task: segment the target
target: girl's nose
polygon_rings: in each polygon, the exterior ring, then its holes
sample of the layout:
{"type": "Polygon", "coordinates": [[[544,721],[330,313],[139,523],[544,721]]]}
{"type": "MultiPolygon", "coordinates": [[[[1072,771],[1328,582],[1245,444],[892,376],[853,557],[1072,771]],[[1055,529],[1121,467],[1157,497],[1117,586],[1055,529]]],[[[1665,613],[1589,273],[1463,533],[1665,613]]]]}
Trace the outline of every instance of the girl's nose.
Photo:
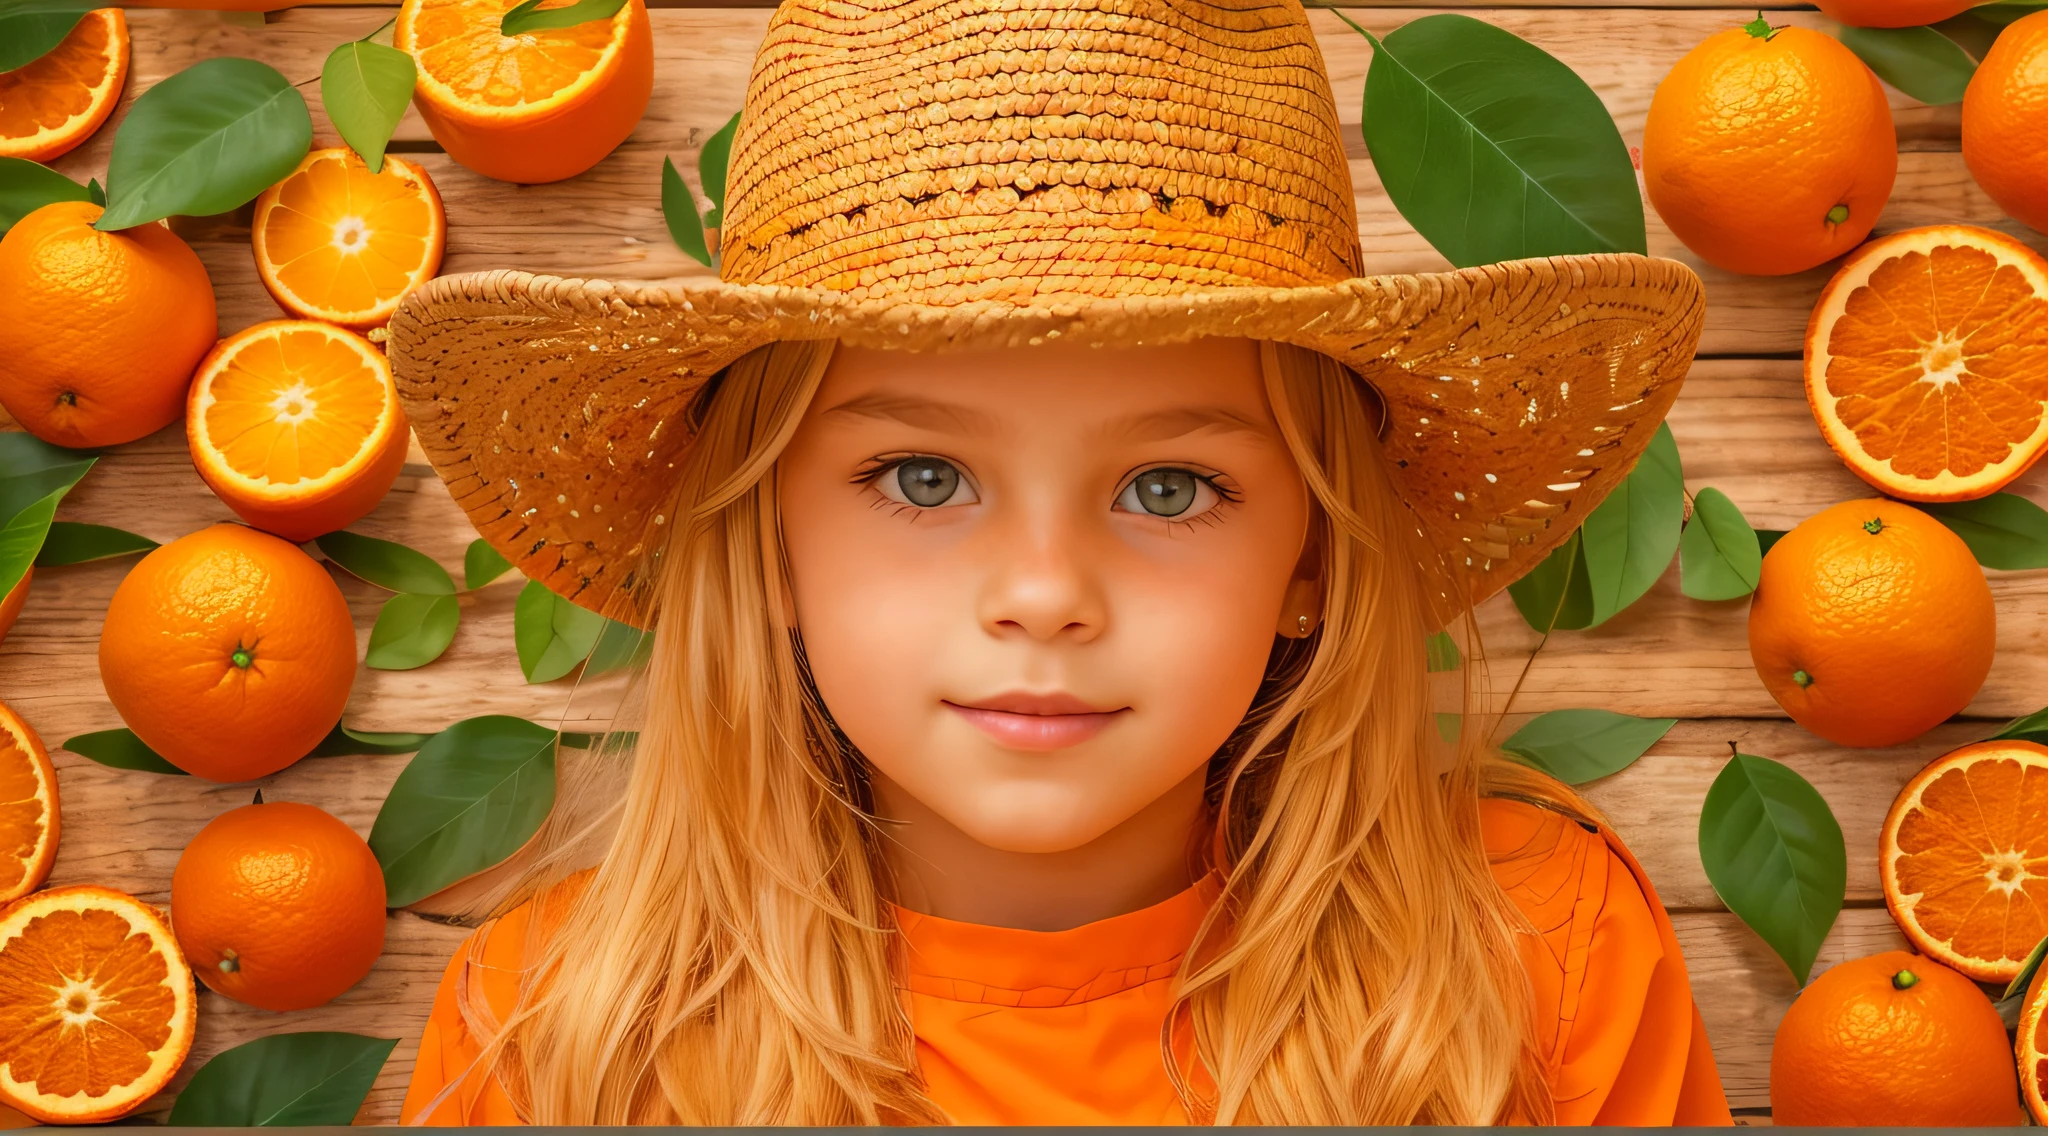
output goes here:
{"type": "Polygon", "coordinates": [[[1106,561],[1081,547],[1085,539],[1074,524],[1050,518],[1019,518],[1011,524],[998,526],[986,551],[991,567],[979,598],[978,615],[985,630],[999,638],[1021,635],[1040,641],[1090,642],[1105,631],[1109,612],[1101,575],[1106,561]]]}

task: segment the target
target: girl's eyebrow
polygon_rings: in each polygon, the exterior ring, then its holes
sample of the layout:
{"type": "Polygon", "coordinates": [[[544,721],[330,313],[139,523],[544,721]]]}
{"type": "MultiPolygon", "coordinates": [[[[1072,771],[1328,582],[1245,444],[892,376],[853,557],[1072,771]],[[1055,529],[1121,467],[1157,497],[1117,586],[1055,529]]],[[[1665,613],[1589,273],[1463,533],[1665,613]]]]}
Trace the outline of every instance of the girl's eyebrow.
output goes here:
{"type": "Polygon", "coordinates": [[[1208,430],[1230,433],[1247,433],[1265,437],[1275,433],[1271,425],[1231,407],[1220,405],[1197,405],[1143,413],[1112,421],[1105,426],[1104,435],[1151,441],[1169,440],[1208,430]]]}
{"type": "Polygon", "coordinates": [[[881,392],[869,392],[823,410],[822,415],[891,420],[920,429],[957,431],[963,433],[991,433],[994,429],[997,419],[983,411],[959,404],[930,398],[881,392]]]}
{"type": "MultiPolygon", "coordinates": [[[[977,408],[929,397],[870,391],[824,410],[823,415],[887,420],[922,429],[984,435],[996,432],[998,417],[977,408]]],[[[1105,422],[1096,433],[1103,437],[1128,440],[1165,441],[1207,430],[1270,436],[1272,426],[1229,406],[1198,405],[1143,412],[1105,422]]]]}

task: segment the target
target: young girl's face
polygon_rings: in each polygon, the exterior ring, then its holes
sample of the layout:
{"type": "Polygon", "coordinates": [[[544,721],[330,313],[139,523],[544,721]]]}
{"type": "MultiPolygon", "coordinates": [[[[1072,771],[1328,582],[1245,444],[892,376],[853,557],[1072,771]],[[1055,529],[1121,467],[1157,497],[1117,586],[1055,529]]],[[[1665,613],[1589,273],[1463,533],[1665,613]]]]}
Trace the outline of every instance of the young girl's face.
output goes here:
{"type": "Polygon", "coordinates": [[[921,355],[840,347],[806,416],[777,466],[777,485],[796,616],[816,684],[830,713],[880,777],[980,843],[1010,852],[1064,852],[1100,837],[1195,775],[1247,714],[1278,631],[1316,617],[1315,556],[1304,556],[1310,516],[1308,492],[1267,406],[1255,343],[1209,339],[1188,345],[1113,350],[1064,347],[921,355]]]}

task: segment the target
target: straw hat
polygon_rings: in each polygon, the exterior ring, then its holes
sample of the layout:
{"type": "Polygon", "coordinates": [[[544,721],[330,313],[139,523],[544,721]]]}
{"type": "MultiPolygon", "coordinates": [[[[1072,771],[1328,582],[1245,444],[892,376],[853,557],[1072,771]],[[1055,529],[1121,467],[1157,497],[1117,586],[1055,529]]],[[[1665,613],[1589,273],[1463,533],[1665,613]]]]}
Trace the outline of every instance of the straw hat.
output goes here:
{"type": "Polygon", "coordinates": [[[1296,0],[784,0],[756,60],[731,161],[720,281],[620,284],[495,272],[438,278],[414,293],[391,322],[390,358],[420,443],[480,532],[521,571],[581,605],[630,621],[645,610],[637,570],[672,518],[661,516],[694,393],[727,363],[774,340],[832,338],[868,347],[923,351],[1067,341],[1108,347],[1229,336],[1292,342],[1336,358],[1374,388],[1386,408],[1381,445],[1450,593],[1483,600],[1540,561],[1627,472],[1675,397],[1702,325],[1701,284],[1679,263],[1619,254],[1521,261],[1437,274],[1363,277],[1352,185],[1324,64],[1296,0]]]}

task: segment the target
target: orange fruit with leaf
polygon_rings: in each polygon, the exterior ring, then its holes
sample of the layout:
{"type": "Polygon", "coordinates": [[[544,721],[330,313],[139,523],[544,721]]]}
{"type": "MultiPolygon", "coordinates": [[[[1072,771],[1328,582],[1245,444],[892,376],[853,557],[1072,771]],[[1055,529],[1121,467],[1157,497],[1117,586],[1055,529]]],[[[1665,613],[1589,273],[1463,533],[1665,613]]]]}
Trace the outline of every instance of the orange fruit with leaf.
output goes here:
{"type": "Polygon", "coordinates": [[[1766,688],[1792,719],[1818,736],[1844,746],[1886,746],[1909,740],[1965,708],[1988,676],[1994,651],[1996,615],[1989,586],[1967,544],[1928,514],[1896,501],[1873,499],[1839,503],[1805,521],[1778,540],[1765,557],[1750,611],[1748,634],[1753,663],[1766,688]]]}
{"type": "Polygon", "coordinates": [[[271,774],[308,754],[340,719],[356,668],[355,634],[347,602],[327,570],[289,542],[239,525],[216,524],[151,551],[127,573],[108,606],[98,652],[102,680],[112,704],[139,739],[166,760],[191,774],[219,782],[245,781],[271,774]]]}
{"type": "Polygon", "coordinates": [[[439,194],[424,168],[390,154],[376,174],[350,148],[314,150],[287,176],[257,197],[252,222],[252,241],[260,278],[277,303],[292,315],[361,329],[385,324],[405,295],[437,273],[445,243],[445,215],[439,194]]]}
{"type": "Polygon", "coordinates": [[[188,444],[195,467],[208,486],[250,524],[298,543],[345,527],[373,509],[389,491],[402,467],[410,435],[387,360],[374,345],[352,332],[318,321],[284,320],[258,324],[221,341],[201,363],[191,385],[186,418],[188,444]]]}
{"type": "Polygon", "coordinates": [[[60,827],[60,813],[57,780],[46,749],[37,733],[12,709],[0,703],[0,902],[11,901],[31,892],[45,881],[56,856],[60,827]]]}
{"type": "Polygon", "coordinates": [[[1816,5],[1827,15],[1847,25],[1863,27],[1897,28],[1930,25],[1953,17],[1987,0],[1815,0],[1816,5]]]}
{"type": "Polygon", "coordinates": [[[0,75],[0,156],[47,163],[80,145],[102,125],[117,104],[129,67],[130,47],[126,15],[118,7],[88,11],[56,48],[24,66],[0,75]]]}
{"type": "Polygon", "coordinates": [[[1989,998],[1973,982],[1932,960],[1902,951],[1891,951],[1838,964],[1807,985],[1781,1020],[1771,1052],[1770,1093],[1773,1125],[1989,1126],[2019,1124],[2022,1120],[2003,1022],[1989,998]]]}
{"type": "Polygon", "coordinates": [[[1962,105],[1961,138],[1964,161],[1979,186],[2007,213],[2038,231],[2048,232],[2048,10],[2023,17],[2002,30],[1971,78],[1962,105]]]}
{"type": "Polygon", "coordinates": [[[203,983],[229,998],[272,1011],[301,1010],[324,1004],[356,984],[369,972],[384,948],[386,892],[380,865],[364,840],[340,820],[318,808],[300,803],[272,802],[247,805],[217,816],[192,839],[179,859],[172,881],[171,920],[180,946],[203,983]]]}
{"type": "Polygon", "coordinates": [[[1661,219],[1685,245],[1713,266],[1742,274],[1779,275],[1805,271],[1851,250],[1869,234],[1891,193],[1898,167],[1897,142],[1887,97],[1878,79],[1847,47],[1824,33],[1800,27],[1772,28],[1761,20],[1714,34],[1682,58],[1656,87],[1646,121],[1640,162],[1646,191],[1661,219]]]}
{"type": "Polygon", "coordinates": [[[434,137],[454,160],[485,176],[517,183],[552,182],[573,176],[595,165],[629,136],[645,111],[653,86],[653,40],[643,0],[630,0],[611,17],[567,27],[502,36],[499,23],[517,0],[403,0],[396,18],[393,45],[411,54],[418,68],[415,103],[434,137]]]}
{"type": "Polygon", "coordinates": [[[41,1122],[57,1124],[95,1123],[125,1116],[165,1087],[187,1056],[194,1037],[196,999],[192,976],[169,928],[154,908],[126,894],[100,887],[78,886],[38,891],[0,910],[0,1101],[41,1122]]]}
{"type": "Polygon", "coordinates": [[[30,434],[57,445],[87,449],[132,441],[169,425],[181,415],[193,368],[217,339],[215,298],[205,269],[189,246],[161,224],[145,224],[115,233],[92,229],[102,209],[86,202],[56,202],[32,211],[0,238],[0,296],[7,296],[8,310],[0,328],[0,403],[30,434]]]}

